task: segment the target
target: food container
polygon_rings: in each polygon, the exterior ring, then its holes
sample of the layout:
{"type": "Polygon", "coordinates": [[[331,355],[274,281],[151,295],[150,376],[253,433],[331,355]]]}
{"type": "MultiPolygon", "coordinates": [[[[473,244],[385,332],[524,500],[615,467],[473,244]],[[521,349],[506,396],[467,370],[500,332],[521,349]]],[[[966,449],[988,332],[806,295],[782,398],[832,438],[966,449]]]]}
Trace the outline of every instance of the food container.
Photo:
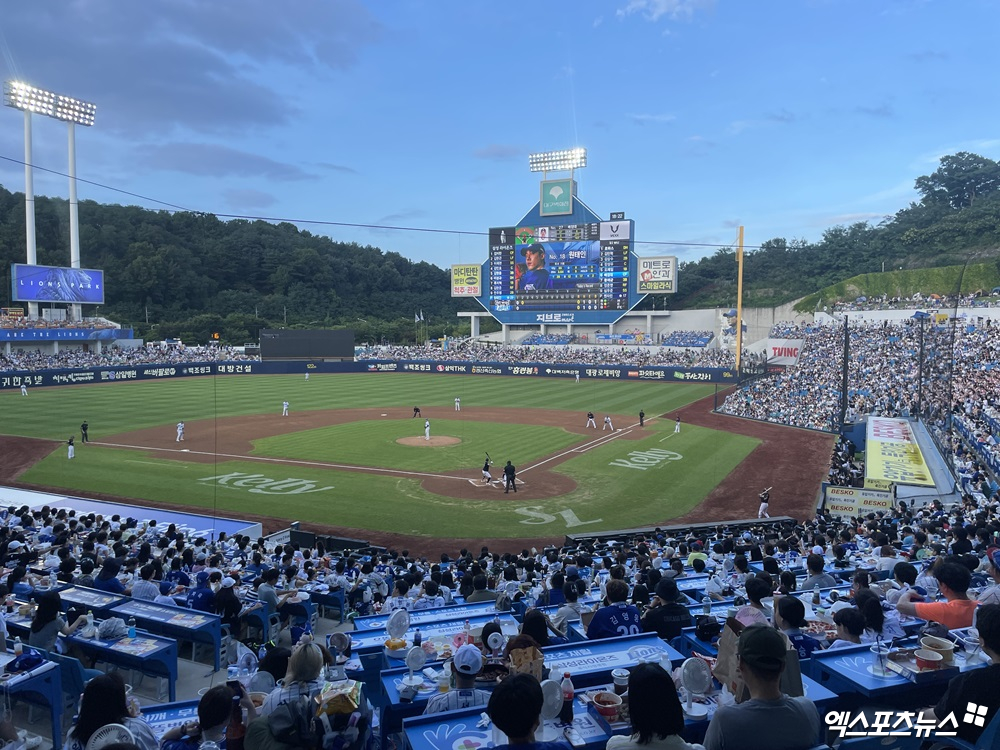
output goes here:
{"type": "Polygon", "coordinates": [[[622,701],[621,697],[612,692],[603,691],[593,695],[593,705],[600,715],[606,719],[613,720],[617,717],[618,711],[622,701]]]}
{"type": "Polygon", "coordinates": [[[944,659],[941,653],[927,649],[917,649],[914,654],[917,668],[921,670],[935,670],[942,666],[944,659]]]}
{"type": "Polygon", "coordinates": [[[933,636],[925,636],[920,639],[920,645],[922,649],[934,651],[941,654],[944,664],[949,664],[953,663],[954,657],[955,644],[948,640],[933,636]]]}

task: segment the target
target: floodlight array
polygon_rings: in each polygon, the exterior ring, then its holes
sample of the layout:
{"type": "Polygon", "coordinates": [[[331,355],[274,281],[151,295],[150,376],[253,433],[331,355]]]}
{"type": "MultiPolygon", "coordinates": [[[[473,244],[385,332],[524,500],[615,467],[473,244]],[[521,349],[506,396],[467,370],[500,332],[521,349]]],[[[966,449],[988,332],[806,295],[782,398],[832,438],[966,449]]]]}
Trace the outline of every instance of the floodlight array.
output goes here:
{"type": "Polygon", "coordinates": [[[85,126],[93,126],[97,109],[95,104],[41,89],[16,81],[7,81],[4,85],[4,105],[17,109],[51,117],[55,119],[85,126]]]}
{"type": "Polygon", "coordinates": [[[582,147],[571,149],[529,154],[529,168],[531,172],[541,172],[571,170],[587,166],[587,149],[582,147]]]}

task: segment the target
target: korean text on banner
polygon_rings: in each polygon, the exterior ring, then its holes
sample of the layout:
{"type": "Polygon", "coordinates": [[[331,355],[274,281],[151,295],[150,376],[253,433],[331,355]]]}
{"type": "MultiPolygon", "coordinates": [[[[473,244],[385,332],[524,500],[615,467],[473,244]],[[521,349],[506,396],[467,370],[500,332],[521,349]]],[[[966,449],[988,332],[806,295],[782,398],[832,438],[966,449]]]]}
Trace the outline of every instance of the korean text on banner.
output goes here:
{"type": "Polygon", "coordinates": [[[481,273],[481,266],[476,264],[451,265],[452,297],[477,297],[482,294],[481,273]]]}
{"type": "Polygon", "coordinates": [[[866,467],[866,477],[904,484],[924,486],[934,486],[934,482],[907,420],[879,417],[870,417],[867,426],[866,467]]]}

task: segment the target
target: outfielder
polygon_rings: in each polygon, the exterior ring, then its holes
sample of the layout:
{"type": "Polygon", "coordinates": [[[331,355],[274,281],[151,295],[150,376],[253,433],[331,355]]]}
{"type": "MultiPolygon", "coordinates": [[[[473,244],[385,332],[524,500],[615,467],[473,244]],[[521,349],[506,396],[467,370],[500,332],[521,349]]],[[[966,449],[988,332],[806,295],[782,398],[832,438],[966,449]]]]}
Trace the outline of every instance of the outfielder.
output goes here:
{"type": "Polygon", "coordinates": [[[287,400],[282,402],[282,416],[286,417],[288,416],[289,408],[289,403],[287,400]]]}
{"type": "Polygon", "coordinates": [[[22,397],[23,396],[27,396],[27,388],[26,384],[22,383],[20,387],[22,397]]]}
{"type": "Polygon", "coordinates": [[[455,411],[457,412],[461,412],[460,397],[456,397],[455,400],[455,411]]]}

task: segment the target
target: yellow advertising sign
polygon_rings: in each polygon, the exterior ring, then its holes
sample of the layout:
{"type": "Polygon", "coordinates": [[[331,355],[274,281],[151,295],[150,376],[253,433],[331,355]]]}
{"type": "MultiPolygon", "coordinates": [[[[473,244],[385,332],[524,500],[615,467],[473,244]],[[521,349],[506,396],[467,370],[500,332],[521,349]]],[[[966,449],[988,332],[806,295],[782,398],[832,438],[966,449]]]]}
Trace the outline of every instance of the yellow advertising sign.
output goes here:
{"type": "Polygon", "coordinates": [[[872,489],[886,491],[891,491],[893,484],[891,481],[883,480],[870,477],[866,477],[864,481],[864,487],[867,489],[872,489]]]}
{"type": "Polygon", "coordinates": [[[934,482],[907,420],[881,417],[870,417],[867,427],[866,466],[866,478],[911,485],[934,486],[934,482]]]}
{"type": "Polygon", "coordinates": [[[873,512],[891,512],[893,505],[893,493],[876,490],[835,486],[827,486],[825,493],[825,509],[832,515],[844,518],[863,516],[873,512]]]}
{"type": "Polygon", "coordinates": [[[482,294],[481,271],[481,265],[475,264],[451,265],[451,276],[452,292],[451,297],[477,297],[482,294]]]}

